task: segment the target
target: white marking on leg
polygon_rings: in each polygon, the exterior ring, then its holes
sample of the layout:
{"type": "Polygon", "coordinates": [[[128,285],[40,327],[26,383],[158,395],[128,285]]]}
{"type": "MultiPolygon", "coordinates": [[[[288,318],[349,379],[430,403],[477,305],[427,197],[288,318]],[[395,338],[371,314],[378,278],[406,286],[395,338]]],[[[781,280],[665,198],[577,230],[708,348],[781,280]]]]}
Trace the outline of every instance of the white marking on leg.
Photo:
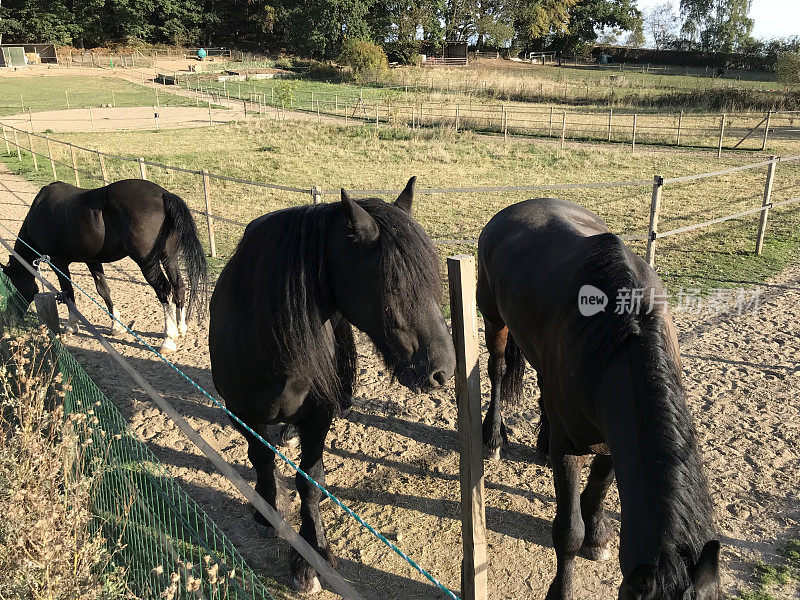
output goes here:
{"type": "Polygon", "coordinates": [[[113,310],[113,317],[111,326],[111,330],[112,334],[116,334],[123,333],[125,329],[121,322],[121,316],[116,306],[113,310]]]}
{"type": "Polygon", "coordinates": [[[178,332],[180,337],[184,337],[187,332],[188,328],[186,321],[186,306],[184,306],[179,309],[178,314],[178,332]]]}
{"type": "Polygon", "coordinates": [[[168,302],[163,304],[162,305],[164,310],[165,324],[164,339],[162,343],[161,350],[162,353],[168,353],[176,351],[177,349],[176,341],[179,336],[176,318],[176,308],[174,304],[168,302]]]}
{"type": "Polygon", "coordinates": [[[67,321],[64,328],[66,334],[74,334],[78,332],[79,328],[78,323],[78,319],[77,315],[70,309],[67,321]]]}

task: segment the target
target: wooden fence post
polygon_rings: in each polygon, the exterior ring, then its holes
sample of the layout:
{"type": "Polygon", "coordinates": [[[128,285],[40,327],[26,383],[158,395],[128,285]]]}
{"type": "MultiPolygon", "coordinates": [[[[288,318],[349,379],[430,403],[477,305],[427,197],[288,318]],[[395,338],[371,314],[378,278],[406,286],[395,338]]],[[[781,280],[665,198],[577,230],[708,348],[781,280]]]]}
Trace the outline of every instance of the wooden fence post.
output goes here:
{"type": "Polygon", "coordinates": [[[101,169],[102,178],[104,185],[108,185],[109,183],[103,155],[98,151],[96,151],[101,169]]]}
{"type": "Polygon", "coordinates": [[[771,118],[771,110],[769,110],[767,116],[766,120],[764,133],[761,150],[765,150],[766,145],[768,136],[771,118]]]}
{"type": "Polygon", "coordinates": [[[678,120],[677,133],[676,146],[680,146],[681,138],[682,125],[683,115],[683,110],[681,110],[679,114],[678,120]]]}
{"type": "Polygon", "coordinates": [[[18,157],[18,161],[20,162],[22,161],[21,154],[21,149],[19,143],[16,129],[14,129],[14,144],[16,148],[18,157]]]}
{"type": "Polygon", "coordinates": [[[460,120],[460,106],[458,103],[456,106],[455,127],[455,131],[457,134],[459,130],[460,120]]]}
{"type": "Polygon", "coordinates": [[[53,182],[58,180],[56,168],[52,153],[51,141],[49,137],[50,136],[46,136],[47,149],[53,177],[53,182]]]}
{"type": "Polygon", "coordinates": [[[771,196],[775,171],[777,164],[776,156],[771,156],[772,162],[768,166],[767,174],[762,205],[763,209],[760,214],[759,226],[756,247],[756,254],[761,256],[769,209],[771,205],[771,196]]]}
{"type": "Polygon", "coordinates": [[[505,106],[503,106],[503,128],[504,140],[507,144],[508,138],[508,114],[506,110],[505,106]]]}
{"type": "Polygon", "coordinates": [[[56,299],[56,295],[54,292],[36,293],[33,299],[37,315],[41,323],[48,327],[53,334],[58,335],[60,332],[59,320],[56,299]]]}
{"type": "Polygon", "coordinates": [[[6,153],[6,155],[10,155],[10,148],[6,133],[6,129],[4,123],[2,126],[2,131],[3,139],[5,143],[6,153]]]}
{"type": "Polygon", "coordinates": [[[212,258],[216,257],[215,235],[214,226],[211,208],[211,192],[209,175],[207,170],[203,169],[202,173],[204,196],[205,201],[207,226],[209,240],[210,252],[212,258]]]}
{"type": "Polygon", "coordinates": [[[637,127],[637,119],[638,115],[634,113],[633,118],[632,133],[631,152],[635,152],[636,137],[637,127]]]}
{"type": "Polygon", "coordinates": [[[659,175],[655,175],[653,185],[650,212],[650,218],[646,251],[646,259],[649,265],[653,268],[656,246],[656,241],[662,194],[663,182],[663,177],[659,175]]]}
{"type": "Polygon", "coordinates": [[[565,145],[566,120],[567,113],[565,109],[563,112],[562,119],[562,123],[560,143],[560,147],[563,148],[565,145]]]}
{"type": "Polygon", "coordinates": [[[321,204],[322,190],[318,186],[311,187],[312,204],[321,204]]]}
{"type": "Polygon", "coordinates": [[[608,126],[607,139],[608,142],[611,142],[612,138],[612,126],[613,112],[613,108],[609,110],[608,126]]]}
{"type": "Polygon", "coordinates": [[[39,172],[38,171],[38,163],[36,154],[34,150],[31,132],[30,134],[30,130],[27,134],[29,145],[29,149],[33,160],[35,171],[39,172]]]}
{"type": "Polygon", "coordinates": [[[726,121],[726,113],[723,113],[721,118],[720,125],[719,137],[718,146],[718,159],[721,158],[722,152],[723,140],[726,121]]]}
{"type": "Polygon", "coordinates": [[[460,459],[460,480],[463,558],[461,575],[462,583],[461,588],[463,600],[485,600],[488,596],[488,572],[485,515],[484,482],[484,468],[482,451],[480,375],[478,361],[477,314],[475,302],[476,279],[475,260],[472,256],[459,255],[447,258],[453,339],[455,346],[457,364],[455,382],[458,416],[458,432],[460,459]]]}
{"type": "Polygon", "coordinates": [[[552,137],[553,125],[553,119],[554,107],[551,106],[549,112],[549,124],[548,137],[552,137]]]}
{"type": "Polygon", "coordinates": [[[92,132],[95,132],[95,127],[93,115],[92,107],[90,107],[88,108],[90,117],[91,125],[92,132]]]}
{"type": "Polygon", "coordinates": [[[75,182],[76,187],[80,187],[80,183],[79,172],[77,166],[77,161],[76,157],[75,148],[71,143],[70,146],[71,155],[72,163],[72,169],[74,174],[75,182]]]}

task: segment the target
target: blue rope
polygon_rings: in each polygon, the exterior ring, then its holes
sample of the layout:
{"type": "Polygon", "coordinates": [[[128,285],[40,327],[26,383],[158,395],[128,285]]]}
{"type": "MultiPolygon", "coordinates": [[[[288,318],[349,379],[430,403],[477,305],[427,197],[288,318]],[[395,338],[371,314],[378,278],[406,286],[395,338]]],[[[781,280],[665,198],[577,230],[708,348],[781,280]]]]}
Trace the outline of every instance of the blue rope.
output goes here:
{"type": "Polygon", "coordinates": [[[362,518],[305,472],[279,450],[230,411],[221,403],[142,338],[123,323],[103,306],[90,294],[52,264],[49,256],[40,254],[37,250],[20,238],[0,222],[0,226],[40,256],[36,260],[39,264],[44,261],[57,273],[72,283],[75,287],[128,332],[155,354],[185,380],[216,405],[298,473],[313,485],[347,514],[354,519],[380,541],[442,591],[452,600],[462,600],[433,576],[420,566],[394,544],[377,531],[362,518]]]}

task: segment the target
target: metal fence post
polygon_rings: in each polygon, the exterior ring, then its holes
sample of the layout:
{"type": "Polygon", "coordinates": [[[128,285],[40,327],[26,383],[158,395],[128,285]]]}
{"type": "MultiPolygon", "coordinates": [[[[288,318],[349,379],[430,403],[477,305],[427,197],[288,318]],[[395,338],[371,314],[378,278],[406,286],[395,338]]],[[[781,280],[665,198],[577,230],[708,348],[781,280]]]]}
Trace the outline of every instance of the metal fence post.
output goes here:
{"type": "Polygon", "coordinates": [[[458,417],[458,431],[460,462],[461,513],[463,558],[461,574],[461,588],[464,600],[485,600],[488,596],[488,571],[485,514],[484,481],[484,468],[482,451],[480,374],[478,360],[477,315],[475,300],[476,279],[475,260],[472,256],[460,255],[447,258],[453,338],[457,364],[455,381],[458,417]]]}
{"type": "Polygon", "coordinates": [[[216,255],[215,237],[214,226],[211,208],[211,195],[210,180],[208,171],[204,169],[202,173],[204,195],[206,211],[206,217],[211,257],[215,259],[216,255]]]}
{"type": "Polygon", "coordinates": [[[74,174],[75,182],[76,187],[80,187],[80,183],[79,172],[77,166],[77,161],[76,157],[75,148],[71,143],[70,146],[71,155],[72,163],[72,169],[74,174]]]}
{"type": "Polygon", "coordinates": [[[45,137],[47,145],[48,155],[51,167],[54,182],[58,180],[56,168],[52,153],[51,142],[49,136],[45,137]]]}
{"type": "Polygon", "coordinates": [[[723,142],[724,133],[726,122],[726,113],[723,113],[721,118],[720,125],[718,145],[718,153],[717,157],[721,159],[723,142]]]}
{"type": "Polygon", "coordinates": [[[27,132],[27,135],[29,143],[29,147],[30,151],[33,161],[34,165],[34,169],[38,172],[38,163],[32,140],[32,136],[30,132],[27,132]]]}
{"type": "Polygon", "coordinates": [[[99,163],[101,168],[101,172],[102,178],[104,185],[108,185],[109,181],[105,165],[103,154],[98,151],[95,151],[98,157],[99,163]]]}
{"type": "Polygon", "coordinates": [[[649,265],[653,268],[656,246],[656,241],[662,194],[663,182],[663,177],[659,175],[655,175],[653,183],[648,234],[646,253],[646,259],[649,265]]]}
{"type": "Polygon", "coordinates": [[[762,205],[763,209],[760,214],[759,226],[756,247],[756,254],[761,256],[767,222],[769,209],[771,206],[771,196],[777,161],[775,156],[771,156],[772,162],[768,166],[767,175],[764,192],[762,205]]]}

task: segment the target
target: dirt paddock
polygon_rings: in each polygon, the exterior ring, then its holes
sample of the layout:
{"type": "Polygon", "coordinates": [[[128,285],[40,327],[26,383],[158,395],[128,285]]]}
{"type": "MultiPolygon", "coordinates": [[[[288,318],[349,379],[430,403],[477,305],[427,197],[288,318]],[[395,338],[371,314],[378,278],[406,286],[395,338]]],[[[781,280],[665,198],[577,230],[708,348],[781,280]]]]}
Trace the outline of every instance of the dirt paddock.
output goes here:
{"type": "MultiPolygon", "coordinates": [[[[723,589],[730,595],[749,585],[755,561],[774,562],[781,547],[800,527],[800,500],[796,491],[800,473],[800,405],[796,400],[800,374],[800,267],[794,266],[764,286],[758,310],[740,315],[677,313],[688,400],[699,430],[700,447],[716,509],[716,520],[723,545],[723,589]]],[[[351,415],[336,421],[327,443],[326,463],[329,489],[379,530],[398,537],[398,546],[453,589],[459,588],[460,538],[456,411],[452,382],[433,394],[414,394],[392,383],[368,343],[360,339],[360,386],[351,415]]],[[[486,464],[490,599],[543,598],[554,572],[555,560],[549,533],[555,509],[550,473],[532,450],[538,419],[534,378],[529,370],[524,404],[506,410],[512,444],[502,461],[486,464]]],[[[65,340],[79,360],[177,479],[238,546],[253,568],[288,586],[289,582],[289,547],[284,541],[258,538],[247,506],[233,489],[127,377],[93,339],[82,332],[65,340]]],[[[333,549],[340,558],[340,571],[369,599],[435,599],[443,596],[329,502],[323,508],[333,549]]],[[[133,339],[117,338],[114,346],[252,483],[253,479],[244,441],[224,415],[133,339]]],[[[163,328],[162,309],[133,262],[126,260],[106,269],[114,300],[126,323],[134,320],[133,330],[155,345],[163,328]]],[[[582,600],[612,600],[621,579],[617,562],[595,563],[577,560],[575,598],[582,600]]],[[[207,346],[207,326],[194,323],[173,359],[176,365],[206,389],[213,392],[207,346]]],[[[37,188],[0,167],[0,217],[6,226],[16,231],[37,188]]],[[[107,334],[110,325],[97,307],[77,292],[77,306],[107,334]]],[[[86,266],[75,265],[72,274],[80,286],[95,294],[86,266]]],[[[608,503],[615,526],[619,527],[619,500],[613,487],[608,503]]],[[[482,358],[484,401],[488,401],[485,354],[482,358]]],[[[800,598],[798,590],[784,590],[782,598],[800,598]]],[[[298,526],[296,494],[290,521],[298,526]]],[[[325,600],[336,597],[327,591],[318,596],[325,600]]]]}

